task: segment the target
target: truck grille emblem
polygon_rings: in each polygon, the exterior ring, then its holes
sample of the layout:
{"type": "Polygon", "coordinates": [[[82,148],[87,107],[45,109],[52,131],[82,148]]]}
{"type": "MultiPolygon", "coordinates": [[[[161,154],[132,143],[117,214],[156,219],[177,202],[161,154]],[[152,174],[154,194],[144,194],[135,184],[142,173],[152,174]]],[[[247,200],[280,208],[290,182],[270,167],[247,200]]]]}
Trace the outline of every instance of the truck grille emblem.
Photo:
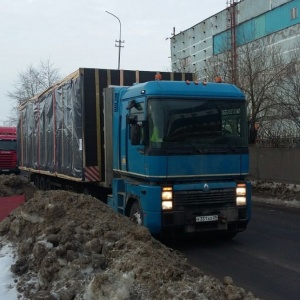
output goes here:
{"type": "Polygon", "coordinates": [[[207,191],[209,190],[209,188],[208,184],[204,184],[204,190],[207,191]]]}

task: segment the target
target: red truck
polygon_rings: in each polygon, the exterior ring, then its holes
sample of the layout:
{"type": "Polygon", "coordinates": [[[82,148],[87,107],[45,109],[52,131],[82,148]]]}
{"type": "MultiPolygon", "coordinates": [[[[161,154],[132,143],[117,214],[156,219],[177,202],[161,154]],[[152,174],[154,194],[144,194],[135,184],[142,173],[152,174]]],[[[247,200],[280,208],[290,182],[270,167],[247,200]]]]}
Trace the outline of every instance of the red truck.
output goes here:
{"type": "Polygon", "coordinates": [[[17,148],[17,132],[16,127],[0,127],[0,174],[8,174],[12,173],[19,174],[20,172],[19,167],[18,169],[17,148]]]}

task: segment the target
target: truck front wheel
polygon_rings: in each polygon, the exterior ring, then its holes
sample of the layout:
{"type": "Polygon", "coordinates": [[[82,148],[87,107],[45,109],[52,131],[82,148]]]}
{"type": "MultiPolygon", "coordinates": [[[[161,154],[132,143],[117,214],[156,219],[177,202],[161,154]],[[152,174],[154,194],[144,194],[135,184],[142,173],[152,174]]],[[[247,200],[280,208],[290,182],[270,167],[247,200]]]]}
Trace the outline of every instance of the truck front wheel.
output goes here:
{"type": "Polygon", "coordinates": [[[129,214],[130,220],[132,220],[135,224],[139,225],[143,225],[143,218],[142,211],[141,211],[139,203],[137,202],[138,201],[134,202],[130,210],[130,216],[129,214]]]}

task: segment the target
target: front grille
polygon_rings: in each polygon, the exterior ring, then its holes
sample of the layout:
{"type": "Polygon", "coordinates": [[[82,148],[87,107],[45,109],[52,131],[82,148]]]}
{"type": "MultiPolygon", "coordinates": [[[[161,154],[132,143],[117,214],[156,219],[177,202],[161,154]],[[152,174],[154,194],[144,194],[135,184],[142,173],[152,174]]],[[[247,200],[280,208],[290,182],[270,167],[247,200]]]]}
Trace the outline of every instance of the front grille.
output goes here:
{"type": "Polygon", "coordinates": [[[15,167],[14,164],[14,155],[9,153],[8,154],[4,153],[1,153],[0,156],[0,168],[3,169],[15,167]]]}
{"type": "Polygon", "coordinates": [[[180,209],[180,207],[186,207],[195,206],[199,207],[201,206],[210,207],[214,207],[231,206],[235,205],[235,200],[236,196],[234,188],[230,189],[218,189],[206,191],[201,190],[193,191],[174,191],[174,205],[176,209],[180,209]]]}

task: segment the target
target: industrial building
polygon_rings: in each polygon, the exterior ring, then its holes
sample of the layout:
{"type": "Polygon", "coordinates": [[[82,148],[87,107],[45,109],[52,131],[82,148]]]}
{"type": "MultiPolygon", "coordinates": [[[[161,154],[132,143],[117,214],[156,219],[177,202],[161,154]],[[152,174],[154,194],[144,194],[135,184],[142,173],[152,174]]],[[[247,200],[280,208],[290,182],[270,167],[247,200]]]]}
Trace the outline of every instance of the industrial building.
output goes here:
{"type": "Polygon", "coordinates": [[[205,66],[206,62],[210,57],[218,55],[225,51],[231,51],[233,59],[232,64],[239,48],[246,43],[250,43],[259,39],[264,39],[266,44],[270,45],[275,44],[280,45],[284,51],[289,51],[296,43],[300,35],[300,20],[299,16],[300,0],[224,0],[224,5],[225,9],[214,15],[206,19],[179,33],[174,32],[170,40],[172,71],[177,72],[181,71],[197,73],[199,79],[205,79],[205,66]]]}

